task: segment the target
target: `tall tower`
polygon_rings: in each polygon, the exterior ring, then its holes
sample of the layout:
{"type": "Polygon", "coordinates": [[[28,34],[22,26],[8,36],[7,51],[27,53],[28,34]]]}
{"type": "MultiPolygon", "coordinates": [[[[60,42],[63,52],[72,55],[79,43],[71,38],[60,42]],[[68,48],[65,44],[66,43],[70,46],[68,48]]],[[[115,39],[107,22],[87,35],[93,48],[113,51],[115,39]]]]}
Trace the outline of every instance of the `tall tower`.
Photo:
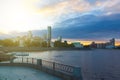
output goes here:
{"type": "Polygon", "coordinates": [[[48,30],[47,37],[48,43],[48,47],[50,47],[51,41],[51,26],[48,26],[48,30]]]}
{"type": "Polygon", "coordinates": [[[115,47],[115,38],[113,38],[110,40],[110,44],[115,47]]]}

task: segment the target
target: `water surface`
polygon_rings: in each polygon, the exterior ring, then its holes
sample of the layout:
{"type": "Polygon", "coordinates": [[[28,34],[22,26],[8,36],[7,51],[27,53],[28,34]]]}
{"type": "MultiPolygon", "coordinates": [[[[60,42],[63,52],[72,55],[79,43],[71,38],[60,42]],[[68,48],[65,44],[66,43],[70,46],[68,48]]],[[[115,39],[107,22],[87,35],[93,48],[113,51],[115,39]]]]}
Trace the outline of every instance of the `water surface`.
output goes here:
{"type": "Polygon", "coordinates": [[[103,80],[99,78],[104,78],[104,80],[120,80],[120,61],[119,63],[120,59],[120,50],[112,50],[98,49],[96,50],[89,50],[73,51],[53,51],[37,52],[31,52],[29,56],[30,57],[39,58],[48,60],[61,63],[67,64],[69,65],[81,67],[83,76],[84,78],[84,80],[103,80]]]}

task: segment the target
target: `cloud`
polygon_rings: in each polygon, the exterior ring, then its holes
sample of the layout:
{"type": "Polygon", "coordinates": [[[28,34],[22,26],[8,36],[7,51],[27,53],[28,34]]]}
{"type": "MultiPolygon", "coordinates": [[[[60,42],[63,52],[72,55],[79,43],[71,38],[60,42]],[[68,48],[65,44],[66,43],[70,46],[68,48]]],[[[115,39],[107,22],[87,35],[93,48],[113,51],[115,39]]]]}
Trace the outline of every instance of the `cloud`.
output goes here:
{"type": "Polygon", "coordinates": [[[54,19],[58,20],[63,16],[65,15],[66,17],[63,18],[65,19],[71,17],[70,15],[72,15],[72,17],[77,17],[75,16],[77,15],[73,16],[73,15],[77,13],[78,17],[79,16],[86,14],[102,15],[106,15],[115,14],[120,12],[120,7],[119,9],[120,5],[119,6],[120,2],[119,0],[50,0],[52,1],[46,0],[42,1],[40,0],[38,4],[37,5],[37,9],[36,11],[41,14],[47,16],[45,17],[54,16],[54,19]],[[66,16],[67,15],[69,16],[66,16]]]}
{"type": "Polygon", "coordinates": [[[100,16],[87,15],[80,17],[75,18],[64,21],[54,26],[58,27],[58,30],[57,28],[53,30],[53,33],[54,37],[61,36],[63,36],[63,38],[78,39],[93,39],[95,40],[99,39],[97,40],[102,39],[100,40],[104,39],[115,38],[119,38],[120,30],[120,26],[119,28],[120,24],[119,22],[120,20],[120,14],[113,14],[115,15],[104,16],[98,17],[100,16]]]}
{"type": "Polygon", "coordinates": [[[95,5],[97,5],[95,6],[101,9],[101,10],[105,12],[103,13],[107,15],[108,13],[108,15],[113,14],[120,13],[120,8],[118,7],[120,7],[119,3],[120,5],[120,0],[110,0],[102,1],[98,0],[98,2],[97,0],[95,5]]]}
{"type": "MultiPolygon", "coordinates": [[[[113,14],[111,15],[98,16],[90,15],[86,15],[70,19],[60,22],[62,23],[57,23],[52,29],[52,37],[53,39],[59,37],[57,36],[62,36],[64,40],[65,39],[69,39],[84,40],[108,40],[112,38],[120,39],[120,26],[119,28],[120,24],[120,14],[113,14]]],[[[33,33],[33,35],[41,36],[47,33],[47,29],[45,30],[36,30],[32,31],[33,33]]]]}
{"type": "Polygon", "coordinates": [[[67,14],[73,12],[85,12],[90,10],[90,6],[91,7],[89,3],[84,1],[85,0],[75,0],[77,1],[71,0],[65,0],[63,1],[64,0],[53,3],[55,4],[50,3],[41,7],[38,8],[38,11],[41,13],[48,15],[56,15],[54,14],[58,15],[67,14]]]}
{"type": "MultiPolygon", "coordinates": [[[[39,29],[44,29],[48,28],[46,26],[50,25],[53,26],[56,22],[60,22],[68,19],[82,16],[87,15],[92,15],[101,16],[105,15],[107,16],[118,13],[120,12],[119,8],[120,6],[120,1],[118,0],[16,0],[1,0],[0,3],[0,12],[1,10],[0,17],[0,27],[1,25],[0,29],[1,31],[5,31],[8,32],[13,30],[22,31],[32,30],[39,29]],[[20,28],[23,27],[24,27],[24,29],[20,28]]],[[[70,26],[70,23],[69,24],[70,26]]]]}

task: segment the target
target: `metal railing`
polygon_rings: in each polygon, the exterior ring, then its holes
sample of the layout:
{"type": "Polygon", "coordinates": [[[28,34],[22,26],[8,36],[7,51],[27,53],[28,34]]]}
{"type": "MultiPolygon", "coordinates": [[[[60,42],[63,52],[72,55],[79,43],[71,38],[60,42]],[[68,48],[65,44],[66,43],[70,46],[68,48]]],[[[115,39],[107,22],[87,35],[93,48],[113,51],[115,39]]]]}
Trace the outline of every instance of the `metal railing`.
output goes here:
{"type": "Polygon", "coordinates": [[[48,68],[53,70],[60,71],[65,73],[72,74],[75,67],[71,66],[58,63],[45,60],[33,58],[29,58],[19,57],[15,59],[14,58],[13,63],[26,63],[31,64],[40,65],[40,66],[48,68]]]}
{"type": "Polygon", "coordinates": [[[25,63],[32,64],[36,64],[37,66],[37,59],[35,58],[26,58],[22,57],[18,57],[14,59],[13,62],[14,63],[25,63]]]}
{"type": "Polygon", "coordinates": [[[77,77],[81,78],[81,79],[78,80],[82,80],[82,79],[81,68],[80,67],[76,67],[63,64],[49,61],[40,59],[32,58],[18,57],[14,59],[11,59],[9,63],[22,63],[31,64],[42,67],[42,68],[46,68],[51,70],[54,71],[60,72],[68,75],[77,77]]]}
{"type": "Polygon", "coordinates": [[[55,70],[65,72],[70,74],[74,72],[73,71],[75,67],[62,64],[58,63],[55,63],[55,70]]]}

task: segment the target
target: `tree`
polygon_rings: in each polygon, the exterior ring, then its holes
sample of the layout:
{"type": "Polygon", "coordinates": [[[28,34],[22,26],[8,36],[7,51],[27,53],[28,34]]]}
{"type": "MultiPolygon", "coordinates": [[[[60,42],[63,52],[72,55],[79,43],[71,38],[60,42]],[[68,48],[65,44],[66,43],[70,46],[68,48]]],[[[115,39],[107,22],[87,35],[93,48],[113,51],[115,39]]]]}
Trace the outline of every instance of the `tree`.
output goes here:
{"type": "Polygon", "coordinates": [[[43,41],[41,45],[43,47],[47,47],[47,42],[45,41],[43,41]]]}
{"type": "Polygon", "coordinates": [[[40,43],[41,45],[40,41],[32,41],[31,43],[31,47],[40,47],[41,46],[40,43]]]}
{"type": "Polygon", "coordinates": [[[62,43],[59,41],[55,41],[54,43],[54,47],[62,47],[62,43]]]}
{"type": "Polygon", "coordinates": [[[2,45],[6,47],[14,46],[14,44],[13,40],[9,39],[6,39],[2,40],[2,45]]]}
{"type": "Polygon", "coordinates": [[[29,39],[25,40],[24,43],[25,47],[31,47],[31,40],[29,39]]]}

